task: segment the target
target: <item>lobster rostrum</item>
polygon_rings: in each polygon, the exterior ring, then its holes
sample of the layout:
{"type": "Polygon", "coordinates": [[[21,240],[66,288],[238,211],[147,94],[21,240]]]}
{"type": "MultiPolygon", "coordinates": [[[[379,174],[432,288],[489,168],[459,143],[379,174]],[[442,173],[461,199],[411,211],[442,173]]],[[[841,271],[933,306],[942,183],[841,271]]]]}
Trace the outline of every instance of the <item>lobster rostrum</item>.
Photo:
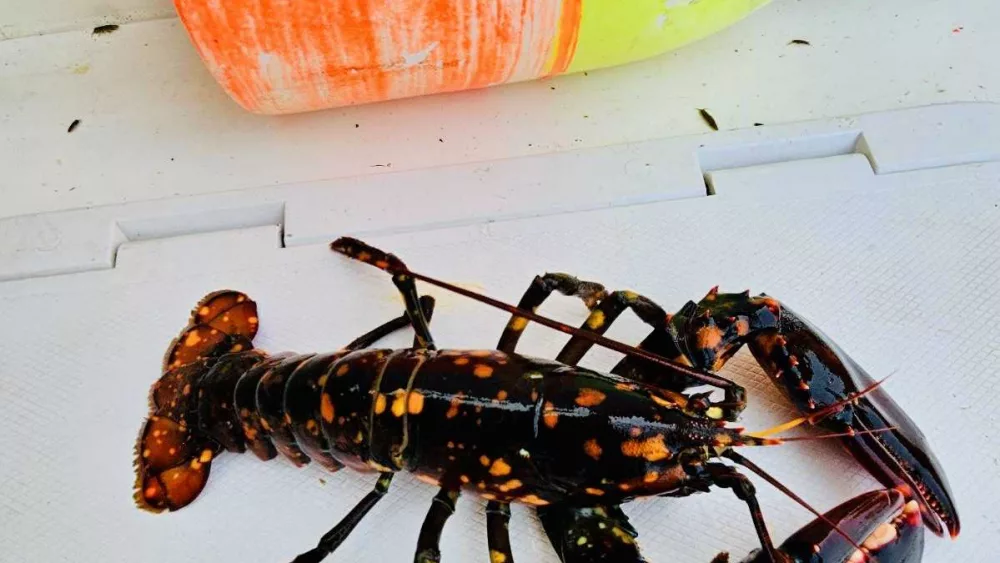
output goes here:
{"type": "Polygon", "coordinates": [[[630,291],[606,292],[602,286],[563,274],[537,276],[516,308],[410,271],[398,258],[351,238],[333,242],[333,250],[389,272],[406,305],[405,314],[370,331],[336,353],[267,355],[251,345],[259,325],[256,304],[242,293],[226,290],[207,295],[194,309],[189,324],[166,351],[162,376],[150,390],[151,412],[136,442],[136,504],[147,511],[178,510],[191,503],[205,487],[212,460],[222,452],[252,452],[264,461],[281,455],[299,466],[315,461],[332,472],[345,467],[378,474],[374,489],[296,563],[318,562],[334,551],[389,488],[394,472],[408,471],[439,487],[417,539],[415,562],[440,561],[439,539],[462,491],[485,498],[490,563],[513,562],[507,528],[512,501],[533,506],[561,560],[567,563],[597,561],[642,562],[634,530],[619,505],[642,496],[682,497],[716,487],[732,489],[747,505],[762,548],[745,561],[863,561],[873,555],[886,562],[917,561],[922,550],[922,526],[958,535],[958,519],[944,475],[919,430],[865,372],[817,330],[772,297],[712,292],[672,316],[648,299],[630,291]],[[807,416],[797,421],[823,425],[843,435],[849,449],[890,489],[859,496],[821,516],[776,548],[772,543],[751,481],[725,460],[747,468],[782,487],[733,448],[778,444],[783,440],[729,426],[746,406],[744,389],[715,373],[744,344],[807,416]],[[513,314],[495,350],[437,350],[429,329],[434,299],[417,293],[417,278],[506,309],[513,314]],[[516,354],[517,341],[530,319],[574,335],[554,361],[516,354]],[[592,313],[578,330],[533,313],[553,291],[582,298],[592,313]],[[624,309],[631,309],[654,330],[636,349],[601,336],[624,309]],[[609,374],[576,365],[594,343],[627,353],[609,374]],[[409,325],[415,330],[413,347],[399,350],[368,348],[384,336],[409,325]],[[722,402],[686,390],[708,383],[726,391],[722,402]]]}

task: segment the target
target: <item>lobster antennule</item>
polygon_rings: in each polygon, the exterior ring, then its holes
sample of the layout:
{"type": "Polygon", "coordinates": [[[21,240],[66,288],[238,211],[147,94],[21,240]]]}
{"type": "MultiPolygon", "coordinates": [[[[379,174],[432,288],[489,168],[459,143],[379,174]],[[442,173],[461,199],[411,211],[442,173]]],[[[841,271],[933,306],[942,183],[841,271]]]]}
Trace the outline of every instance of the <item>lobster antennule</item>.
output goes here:
{"type": "MultiPolygon", "coordinates": [[[[756,437],[764,437],[795,428],[805,423],[814,424],[823,419],[834,414],[842,408],[852,402],[874,391],[882,385],[893,374],[891,374],[870,385],[864,389],[856,393],[851,393],[845,398],[821,409],[807,416],[800,417],[768,429],[747,434],[756,437]]],[[[856,434],[852,432],[844,432],[843,436],[852,436],[856,434]]]]}

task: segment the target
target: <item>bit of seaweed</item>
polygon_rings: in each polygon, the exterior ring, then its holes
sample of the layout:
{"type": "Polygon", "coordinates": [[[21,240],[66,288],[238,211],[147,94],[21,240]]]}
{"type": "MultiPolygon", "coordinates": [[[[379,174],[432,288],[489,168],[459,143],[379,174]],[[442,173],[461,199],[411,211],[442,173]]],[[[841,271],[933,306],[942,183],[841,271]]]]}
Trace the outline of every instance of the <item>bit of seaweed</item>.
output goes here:
{"type": "Polygon", "coordinates": [[[71,133],[77,128],[81,121],[80,119],[74,119],[68,127],[67,129],[67,133],[71,133]]]}
{"type": "Polygon", "coordinates": [[[714,117],[705,109],[699,108],[698,110],[701,117],[710,128],[716,131],[720,130],[714,117]]]}
{"type": "Polygon", "coordinates": [[[94,35],[98,35],[109,34],[114,32],[118,30],[120,26],[116,24],[109,24],[107,25],[103,25],[93,28],[92,33],[94,35]]]}
{"type": "Polygon", "coordinates": [[[787,44],[789,45],[798,45],[811,46],[811,43],[809,41],[802,39],[794,39],[787,44]]]}

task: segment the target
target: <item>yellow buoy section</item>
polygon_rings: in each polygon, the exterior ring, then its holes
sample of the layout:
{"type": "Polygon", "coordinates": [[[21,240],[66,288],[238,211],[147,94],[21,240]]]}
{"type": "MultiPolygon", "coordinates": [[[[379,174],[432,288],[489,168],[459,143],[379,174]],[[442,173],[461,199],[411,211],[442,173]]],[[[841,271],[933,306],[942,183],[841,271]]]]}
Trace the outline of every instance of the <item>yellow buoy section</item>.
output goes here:
{"type": "Polygon", "coordinates": [[[577,47],[567,72],[574,72],[628,63],[673,50],[721,30],[740,20],[771,0],[584,0],[577,47]]]}

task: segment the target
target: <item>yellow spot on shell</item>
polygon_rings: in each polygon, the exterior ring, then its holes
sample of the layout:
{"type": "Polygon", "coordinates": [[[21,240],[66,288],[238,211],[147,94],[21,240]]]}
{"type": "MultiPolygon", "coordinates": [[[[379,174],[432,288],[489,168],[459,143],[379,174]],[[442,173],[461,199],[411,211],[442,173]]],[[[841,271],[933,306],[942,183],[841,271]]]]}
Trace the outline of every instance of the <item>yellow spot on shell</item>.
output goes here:
{"type": "Polygon", "coordinates": [[[706,416],[711,419],[718,420],[722,419],[723,413],[722,409],[719,407],[711,407],[706,410],[706,416]]]}
{"type": "Polygon", "coordinates": [[[659,477],[658,472],[652,471],[646,474],[642,480],[646,483],[651,483],[656,481],[659,477]]]}
{"type": "Polygon", "coordinates": [[[321,408],[320,410],[323,420],[328,423],[332,423],[335,417],[335,412],[333,403],[329,394],[325,393],[322,393],[321,398],[321,408]]]}
{"type": "Polygon", "coordinates": [[[586,321],[587,326],[593,330],[598,329],[604,325],[605,321],[605,316],[604,312],[599,309],[592,312],[586,321]]]}
{"type": "Polygon", "coordinates": [[[528,319],[521,317],[515,317],[510,321],[509,326],[510,329],[516,332],[520,332],[524,330],[528,323],[528,319]]]}
{"type": "Polygon", "coordinates": [[[490,464],[490,459],[486,456],[484,455],[479,458],[480,463],[484,466],[489,466],[490,464]]]}
{"type": "Polygon", "coordinates": [[[506,555],[500,551],[494,550],[490,550],[490,563],[506,563],[507,559],[506,555]]]}
{"type": "Polygon", "coordinates": [[[470,481],[469,477],[466,475],[460,475],[460,481],[464,484],[468,484],[470,481]]]}
{"type": "MultiPolygon", "coordinates": [[[[198,459],[195,459],[190,462],[190,467],[195,470],[199,470],[200,469],[202,464],[201,463],[198,459]]],[[[179,473],[175,474],[179,476],[179,473]]]]}
{"type": "Polygon", "coordinates": [[[403,416],[406,410],[405,393],[406,392],[400,391],[396,393],[391,409],[394,416],[399,417],[403,416]]]}
{"type": "Polygon", "coordinates": [[[330,374],[323,374],[317,381],[317,388],[322,389],[325,385],[328,379],[329,375],[330,374]]]}
{"type": "Polygon", "coordinates": [[[617,527],[612,528],[612,533],[617,537],[624,543],[629,544],[634,544],[634,538],[622,529],[616,526],[617,527]]]}
{"type": "Polygon", "coordinates": [[[407,413],[416,415],[421,413],[424,406],[424,395],[418,391],[412,391],[409,395],[407,401],[407,413]]]}
{"type": "Polygon", "coordinates": [[[207,463],[211,461],[213,456],[211,450],[206,449],[201,452],[199,459],[200,463],[207,463]]]}
{"type": "Polygon", "coordinates": [[[599,405],[605,400],[606,396],[604,393],[590,388],[581,388],[575,400],[577,405],[585,407],[591,407],[599,405]]]}
{"type": "Polygon", "coordinates": [[[201,337],[197,333],[197,331],[193,331],[189,332],[185,339],[184,345],[187,347],[191,347],[197,345],[201,341],[201,337]]]}
{"type": "Polygon", "coordinates": [[[143,449],[142,456],[143,458],[147,458],[150,457],[151,453],[151,450],[149,449],[145,449],[144,451],[143,449]]]}
{"type": "Polygon", "coordinates": [[[476,377],[485,379],[491,377],[494,371],[492,367],[488,365],[484,364],[478,364],[473,368],[473,373],[476,377]]]}
{"type": "Polygon", "coordinates": [[[586,493],[593,496],[600,496],[604,495],[604,491],[600,489],[588,487],[584,489],[586,493]]]}
{"type": "Polygon", "coordinates": [[[211,313],[211,309],[207,306],[202,306],[199,310],[199,315],[204,317],[205,316],[209,315],[211,313]]]}
{"type": "Polygon", "coordinates": [[[182,394],[186,396],[190,394],[191,390],[191,385],[189,384],[185,384],[184,389],[183,387],[182,394]]]}
{"type": "Polygon", "coordinates": [[[501,459],[496,459],[492,464],[489,470],[489,473],[494,476],[504,476],[510,474],[511,468],[509,464],[505,460],[501,459]]]}
{"type": "Polygon", "coordinates": [[[586,544],[588,540],[586,536],[580,536],[576,542],[578,546],[582,546],[586,544]]]}
{"type": "Polygon", "coordinates": [[[469,355],[473,357],[482,358],[490,357],[494,352],[490,350],[476,350],[469,352],[469,355]]]}
{"type": "Polygon", "coordinates": [[[387,400],[384,394],[379,393],[376,398],[374,409],[375,414],[381,414],[385,411],[387,404],[387,400]]]}
{"type": "Polygon", "coordinates": [[[596,439],[592,439],[584,442],[584,450],[587,455],[596,460],[599,460],[601,456],[603,451],[596,439]]]}

